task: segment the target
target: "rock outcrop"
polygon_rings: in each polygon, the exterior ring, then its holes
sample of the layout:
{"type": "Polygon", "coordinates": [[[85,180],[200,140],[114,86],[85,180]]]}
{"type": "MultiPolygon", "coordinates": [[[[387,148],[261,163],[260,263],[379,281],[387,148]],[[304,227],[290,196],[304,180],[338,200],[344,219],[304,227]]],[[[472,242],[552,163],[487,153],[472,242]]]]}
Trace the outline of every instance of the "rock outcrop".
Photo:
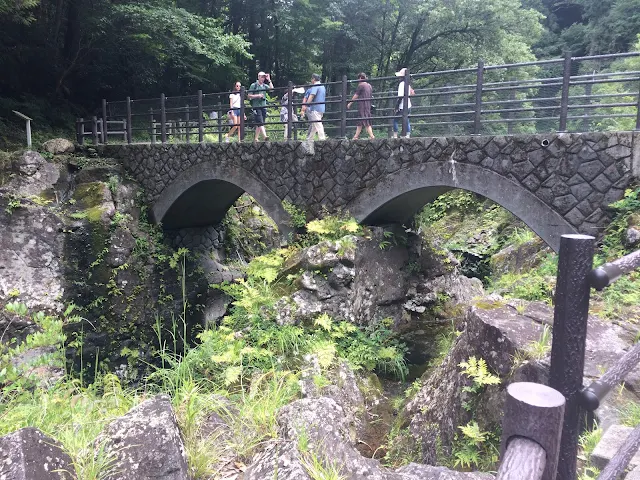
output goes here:
{"type": "Polygon", "coordinates": [[[62,449],[58,442],[44,434],[39,430],[31,427],[26,427],[0,438],[0,479],[13,480],[76,480],[76,475],[71,458],[62,449]]]}
{"type": "Polygon", "coordinates": [[[135,407],[128,413],[110,423],[96,441],[97,445],[104,450],[104,454],[111,456],[113,460],[106,478],[110,480],[154,480],[160,478],[164,480],[189,480],[189,474],[186,454],[175,416],[168,396],[160,395],[135,407]]]}
{"type": "Polygon", "coordinates": [[[356,449],[353,443],[352,426],[342,407],[331,398],[322,397],[318,398],[298,400],[282,408],[278,415],[279,439],[273,442],[262,452],[258,454],[245,473],[245,480],[260,480],[277,477],[282,480],[310,480],[323,470],[337,473],[347,480],[473,480],[492,479],[492,475],[484,474],[455,472],[439,467],[431,467],[412,464],[395,471],[382,467],[377,460],[363,457],[356,449]]]}
{"type": "MultiPolygon", "coordinates": [[[[423,463],[436,464],[439,455],[449,455],[460,427],[473,420],[477,421],[482,431],[494,431],[500,428],[505,386],[514,381],[529,381],[547,384],[550,344],[542,344],[545,325],[553,326],[553,310],[547,305],[537,302],[520,302],[510,305],[495,299],[477,302],[484,308],[470,307],[465,319],[466,327],[440,366],[424,378],[423,386],[412,400],[407,403],[403,412],[408,436],[406,443],[419,445],[423,463]],[[471,357],[485,360],[490,373],[500,376],[501,384],[474,389],[473,379],[463,373],[460,363],[467,361],[471,357]]],[[[584,375],[587,380],[599,377],[603,369],[613,364],[620,355],[634,343],[632,333],[621,326],[605,323],[595,318],[589,318],[584,375]]],[[[612,397],[598,411],[601,427],[612,423],[615,410],[610,403],[618,401],[612,397]]],[[[629,374],[627,384],[631,390],[638,391],[639,367],[629,374]]]]}
{"type": "Polygon", "coordinates": [[[70,141],[66,139],[62,138],[56,138],[47,141],[42,144],[42,149],[52,154],[60,154],[73,153],[75,150],[75,145],[70,141]]]}

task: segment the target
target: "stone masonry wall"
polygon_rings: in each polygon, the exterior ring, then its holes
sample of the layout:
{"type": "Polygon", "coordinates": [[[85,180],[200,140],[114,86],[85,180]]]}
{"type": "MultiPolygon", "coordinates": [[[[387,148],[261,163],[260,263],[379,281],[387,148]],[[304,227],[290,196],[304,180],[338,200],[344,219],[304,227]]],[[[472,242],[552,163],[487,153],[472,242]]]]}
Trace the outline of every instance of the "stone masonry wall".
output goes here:
{"type": "Polygon", "coordinates": [[[150,203],[154,203],[168,186],[183,172],[197,165],[209,162],[254,175],[281,199],[299,206],[316,216],[325,208],[331,211],[345,207],[360,194],[401,169],[431,162],[456,162],[477,165],[506,177],[535,195],[563,217],[578,230],[589,231],[600,226],[606,218],[605,207],[621,197],[634,176],[638,177],[640,166],[640,134],[629,132],[604,132],[597,133],[497,136],[479,136],[369,140],[365,141],[331,140],[312,143],[304,142],[207,144],[135,145],[108,145],[99,147],[103,154],[121,159],[125,166],[144,187],[150,203]]]}

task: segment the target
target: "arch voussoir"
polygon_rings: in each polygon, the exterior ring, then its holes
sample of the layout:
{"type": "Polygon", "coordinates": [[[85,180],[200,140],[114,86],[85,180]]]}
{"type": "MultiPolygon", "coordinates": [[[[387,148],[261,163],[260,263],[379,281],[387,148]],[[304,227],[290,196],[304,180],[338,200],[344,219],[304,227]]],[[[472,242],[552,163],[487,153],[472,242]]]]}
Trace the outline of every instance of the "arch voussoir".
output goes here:
{"type": "Polygon", "coordinates": [[[517,183],[493,171],[477,165],[453,162],[430,162],[415,165],[385,176],[349,203],[346,208],[359,222],[367,224],[406,223],[425,205],[446,191],[453,189],[464,189],[486,197],[505,208],[519,218],[546,242],[555,251],[559,250],[561,235],[577,233],[574,227],[550,206],[517,183]]]}

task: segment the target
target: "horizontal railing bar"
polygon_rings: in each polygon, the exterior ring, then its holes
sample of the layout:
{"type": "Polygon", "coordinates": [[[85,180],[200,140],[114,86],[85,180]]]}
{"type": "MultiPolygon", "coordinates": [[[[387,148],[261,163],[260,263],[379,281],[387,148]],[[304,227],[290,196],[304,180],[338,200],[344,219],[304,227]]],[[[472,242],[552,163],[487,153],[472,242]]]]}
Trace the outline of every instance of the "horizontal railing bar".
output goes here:
{"type": "Polygon", "coordinates": [[[562,80],[562,77],[550,77],[548,78],[542,78],[515,80],[511,80],[496,82],[489,82],[483,83],[483,87],[484,86],[505,85],[516,84],[516,85],[530,83],[539,83],[543,85],[547,85],[543,82],[556,82],[562,80]]]}
{"type": "MultiPolygon", "coordinates": [[[[513,99],[509,100],[485,101],[482,102],[483,105],[504,104],[513,103],[538,102],[547,101],[547,102],[552,101],[558,101],[562,99],[559,97],[545,97],[537,98],[533,97],[535,98],[513,99]]],[[[555,107],[555,108],[559,108],[559,105],[555,107]]]]}
{"type": "Polygon", "coordinates": [[[581,115],[567,116],[567,119],[574,119],[572,120],[581,119],[612,118],[635,118],[637,114],[590,114],[586,115],[581,115]]]}
{"type": "Polygon", "coordinates": [[[594,79],[602,77],[618,76],[625,75],[636,75],[640,74],[640,71],[625,71],[621,72],[609,72],[589,74],[579,75],[573,75],[569,78],[574,79],[578,79],[585,78],[587,79],[592,78],[594,79]]]}
{"type": "Polygon", "coordinates": [[[529,66],[550,64],[557,63],[561,63],[565,60],[561,58],[559,59],[554,59],[526,62],[509,64],[499,65],[493,65],[485,66],[483,70],[493,70],[503,68],[508,68],[529,66]]]}
{"type": "Polygon", "coordinates": [[[602,290],[617,280],[623,275],[631,272],[636,269],[640,268],[640,250],[637,250],[614,261],[606,263],[592,271],[590,279],[592,287],[599,291],[602,290]]]}
{"type": "Polygon", "coordinates": [[[604,108],[627,107],[635,107],[637,103],[620,103],[600,104],[596,103],[590,104],[581,104],[575,105],[569,104],[567,109],[593,109],[604,108]]]}
{"type": "Polygon", "coordinates": [[[526,90],[543,87],[557,86],[561,86],[563,82],[554,82],[550,83],[537,85],[525,86],[513,86],[499,87],[483,88],[483,93],[491,91],[506,91],[522,89],[526,89],[526,90]]]}
{"type": "Polygon", "coordinates": [[[617,480],[624,472],[640,446],[640,424],[632,431],[626,439],[623,445],[609,462],[598,477],[598,480],[617,480]]]}
{"type": "Polygon", "coordinates": [[[572,57],[572,61],[582,61],[599,59],[620,58],[627,57],[640,56],[640,52],[627,52],[625,53],[609,54],[589,56],[579,57],[572,57]]]}
{"type": "Polygon", "coordinates": [[[585,408],[591,411],[595,411],[600,405],[601,400],[614,388],[624,380],[627,374],[637,366],[640,361],[640,343],[636,343],[633,347],[618,360],[613,367],[609,368],[599,379],[594,381],[581,392],[582,402],[585,408]]]}
{"type": "Polygon", "coordinates": [[[481,114],[503,113],[512,112],[535,111],[542,110],[556,110],[560,107],[556,106],[538,106],[540,107],[520,108],[499,109],[489,110],[481,110],[481,114]]]}
{"type": "Polygon", "coordinates": [[[510,119],[504,118],[506,119],[483,119],[481,123],[515,123],[532,121],[553,120],[557,121],[560,119],[557,117],[531,117],[529,118],[514,118],[510,119]]]}
{"type": "Polygon", "coordinates": [[[630,93],[626,93],[604,94],[581,95],[574,95],[569,97],[569,100],[574,99],[590,99],[601,98],[622,97],[626,97],[633,96],[631,97],[638,95],[634,92],[630,93]]]}
{"type": "Polygon", "coordinates": [[[622,83],[627,82],[635,82],[640,80],[640,77],[633,77],[629,78],[609,79],[596,80],[592,81],[579,81],[575,82],[570,80],[570,86],[582,85],[591,84],[591,85],[600,84],[622,83]]]}

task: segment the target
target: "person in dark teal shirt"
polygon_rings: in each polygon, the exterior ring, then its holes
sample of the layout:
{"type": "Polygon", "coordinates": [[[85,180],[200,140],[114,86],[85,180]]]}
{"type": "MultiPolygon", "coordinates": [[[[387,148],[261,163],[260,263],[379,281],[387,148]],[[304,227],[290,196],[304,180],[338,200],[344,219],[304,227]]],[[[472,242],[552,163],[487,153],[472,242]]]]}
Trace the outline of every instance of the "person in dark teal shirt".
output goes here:
{"type": "Polygon", "coordinates": [[[256,127],[255,132],[254,143],[258,141],[261,134],[265,141],[268,141],[268,137],[266,131],[265,125],[267,115],[266,106],[267,106],[266,91],[274,88],[270,78],[270,75],[263,72],[259,72],[257,81],[251,84],[249,88],[248,97],[251,103],[254,113],[256,127]]]}

